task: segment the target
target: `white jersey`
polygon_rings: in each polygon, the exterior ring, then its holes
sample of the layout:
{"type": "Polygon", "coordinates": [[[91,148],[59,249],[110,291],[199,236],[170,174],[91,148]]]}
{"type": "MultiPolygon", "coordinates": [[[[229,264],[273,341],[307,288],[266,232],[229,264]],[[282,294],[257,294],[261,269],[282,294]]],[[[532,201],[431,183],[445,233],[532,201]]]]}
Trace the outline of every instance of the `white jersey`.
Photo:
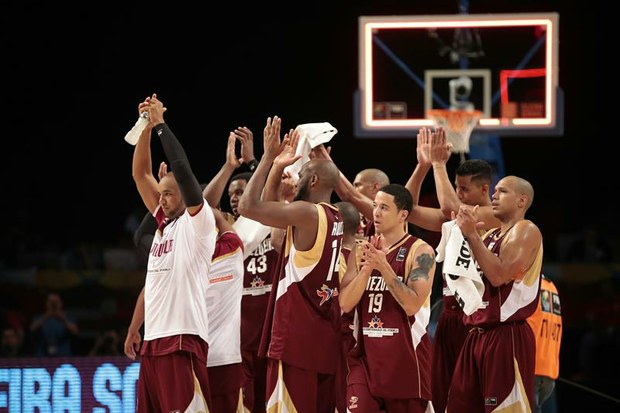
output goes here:
{"type": "Polygon", "coordinates": [[[207,307],[209,315],[210,338],[207,362],[207,367],[213,367],[241,362],[241,345],[240,341],[241,321],[241,303],[243,288],[244,271],[243,244],[239,236],[233,232],[226,232],[220,236],[216,243],[216,250],[213,256],[211,270],[208,274],[207,299],[207,307]]]}
{"type": "Polygon", "coordinates": [[[214,215],[206,201],[200,210],[193,216],[186,210],[181,216],[167,223],[162,209],[159,205],[154,214],[159,226],[155,234],[149,255],[144,295],[145,304],[144,341],[183,334],[197,335],[209,343],[209,325],[206,296],[207,282],[204,275],[210,272],[211,261],[215,248],[216,232],[214,215]]]}

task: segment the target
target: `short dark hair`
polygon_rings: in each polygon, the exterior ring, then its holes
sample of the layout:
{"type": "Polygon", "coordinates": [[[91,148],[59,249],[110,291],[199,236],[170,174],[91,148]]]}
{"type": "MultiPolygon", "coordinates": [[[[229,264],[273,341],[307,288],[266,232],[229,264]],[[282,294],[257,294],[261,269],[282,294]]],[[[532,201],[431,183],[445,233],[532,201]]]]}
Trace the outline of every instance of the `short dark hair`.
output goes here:
{"type": "Polygon", "coordinates": [[[241,172],[232,176],[229,182],[232,182],[238,180],[244,180],[248,183],[253,174],[252,172],[241,172]]]}
{"type": "Polygon", "coordinates": [[[491,165],[487,161],[480,159],[468,159],[461,163],[457,168],[455,172],[456,176],[471,176],[471,181],[481,184],[491,184],[492,180],[493,169],[491,165]]]}
{"type": "Polygon", "coordinates": [[[340,201],[333,204],[338,208],[343,220],[344,226],[344,230],[345,234],[355,234],[359,226],[360,222],[360,217],[359,212],[355,205],[350,202],[344,201],[340,201]]]}
{"type": "Polygon", "coordinates": [[[378,190],[390,195],[394,196],[394,201],[396,205],[399,210],[405,210],[411,213],[413,206],[413,199],[411,194],[408,189],[404,186],[400,184],[393,183],[385,185],[378,190]]]}

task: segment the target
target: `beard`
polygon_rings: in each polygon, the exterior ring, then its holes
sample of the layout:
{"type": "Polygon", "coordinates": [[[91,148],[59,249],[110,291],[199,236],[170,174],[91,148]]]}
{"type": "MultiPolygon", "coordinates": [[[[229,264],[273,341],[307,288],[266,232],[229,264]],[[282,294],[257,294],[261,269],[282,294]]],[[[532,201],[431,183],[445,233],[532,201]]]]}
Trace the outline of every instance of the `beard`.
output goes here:
{"type": "Polygon", "coordinates": [[[298,184],[297,191],[293,200],[293,201],[306,200],[307,200],[308,196],[308,186],[306,182],[298,184]]]}

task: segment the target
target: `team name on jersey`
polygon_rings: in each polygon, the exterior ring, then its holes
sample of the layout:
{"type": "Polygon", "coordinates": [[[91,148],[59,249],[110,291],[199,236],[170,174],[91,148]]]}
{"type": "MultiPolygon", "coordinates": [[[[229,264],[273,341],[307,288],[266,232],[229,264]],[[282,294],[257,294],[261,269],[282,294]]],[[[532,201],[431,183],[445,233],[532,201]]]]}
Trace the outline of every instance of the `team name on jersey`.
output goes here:
{"type": "Polygon", "coordinates": [[[172,251],[173,247],[174,240],[170,239],[172,240],[167,240],[162,243],[154,243],[150,251],[150,254],[154,256],[159,257],[172,251]]]}
{"type": "Polygon", "coordinates": [[[343,235],[344,223],[345,222],[335,222],[334,221],[331,235],[334,236],[336,236],[343,235]]]}
{"type": "MultiPolygon", "coordinates": [[[[388,289],[385,280],[382,276],[371,276],[367,282],[366,291],[387,291],[388,289]]],[[[402,282],[403,278],[402,276],[398,276],[397,278],[402,282]]]]}
{"type": "Polygon", "coordinates": [[[260,256],[274,249],[273,248],[270,238],[266,238],[268,239],[263,240],[257,247],[250,255],[253,256],[260,256]]]}

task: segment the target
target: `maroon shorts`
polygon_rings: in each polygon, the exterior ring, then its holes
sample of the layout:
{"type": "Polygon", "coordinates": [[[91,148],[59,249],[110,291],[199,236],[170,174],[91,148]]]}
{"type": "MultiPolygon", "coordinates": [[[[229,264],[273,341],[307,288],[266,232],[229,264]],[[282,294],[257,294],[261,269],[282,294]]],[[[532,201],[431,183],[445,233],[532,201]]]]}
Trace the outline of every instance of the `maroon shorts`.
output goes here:
{"type": "Polygon", "coordinates": [[[211,392],[212,412],[230,413],[243,412],[242,393],[242,388],[244,380],[242,367],[241,363],[232,364],[212,367],[207,367],[211,392]]]}
{"type": "Polygon", "coordinates": [[[433,341],[432,356],[431,382],[433,406],[436,412],[445,412],[449,388],[456,363],[458,357],[468,332],[468,328],[463,324],[463,311],[458,307],[455,309],[445,307],[439,317],[433,341]]]}
{"type": "Polygon", "coordinates": [[[532,330],[526,322],[505,324],[487,329],[472,328],[467,336],[455,368],[447,402],[447,412],[452,413],[486,413],[497,410],[499,406],[512,406],[515,412],[533,410],[535,360],[536,346],[532,330]]]}
{"type": "Polygon", "coordinates": [[[200,361],[192,352],[184,351],[177,351],[169,354],[158,356],[142,355],[140,362],[140,368],[137,389],[136,413],[147,413],[156,411],[171,412],[177,411],[184,412],[191,406],[195,410],[207,411],[207,406],[211,406],[209,380],[205,363],[200,361]]]}
{"type": "Polygon", "coordinates": [[[335,385],[334,389],[335,393],[335,400],[336,408],[338,413],[346,413],[346,399],[347,379],[348,369],[346,361],[346,355],[343,350],[340,355],[339,362],[339,367],[336,371],[335,378],[335,385]]]}
{"type": "Polygon", "coordinates": [[[348,359],[349,367],[347,393],[347,412],[354,413],[426,413],[429,401],[417,398],[404,399],[386,398],[382,398],[374,397],[370,392],[367,380],[367,375],[363,364],[350,356],[348,359]]]}
{"type": "Polygon", "coordinates": [[[265,413],[266,409],[265,399],[266,389],[267,365],[267,359],[259,357],[256,351],[246,351],[242,350],[242,360],[244,377],[243,402],[248,411],[255,413],[265,413]]]}
{"type": "Polygon", "coordinates": [[[302,369],[288,365],[280,360],[268,359],[267,370],[267,396],[268,404],[267,409],[274,409],[277,405],[282,406],[276,411],[287,411],[301,413],[334,413],[335,406],[334,401],[334,394],[335,376],[302,369]]]}

